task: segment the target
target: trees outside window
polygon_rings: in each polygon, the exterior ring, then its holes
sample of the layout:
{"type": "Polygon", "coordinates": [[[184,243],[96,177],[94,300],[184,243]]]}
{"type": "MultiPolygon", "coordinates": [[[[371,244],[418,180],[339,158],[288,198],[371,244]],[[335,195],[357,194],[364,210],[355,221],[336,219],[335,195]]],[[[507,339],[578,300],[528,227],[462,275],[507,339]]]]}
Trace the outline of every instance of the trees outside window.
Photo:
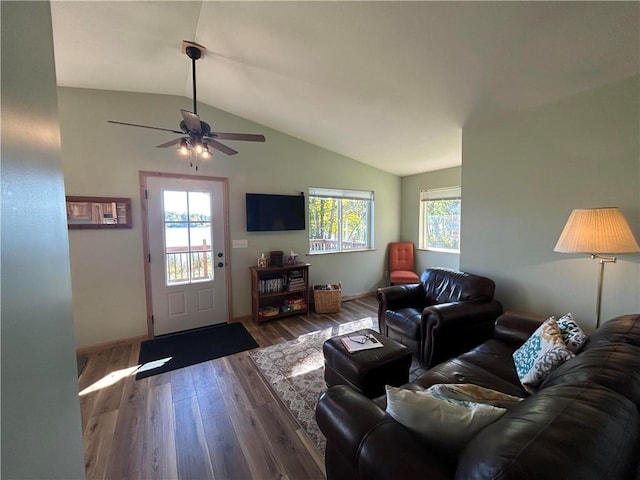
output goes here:
{"type": "Polygon", "coordinates": [[[374,205],[373,192],[311,187],[309,191],[309,253],[325,253],[369,249],[372,248],[373,207],[374,205]]]}
{"type": "Polygon", "coordinates": [[[419,248],[424,249],[446,251],[459,253],[460,247],[461,187],[452,187],[440,189],[422,191],[420,201],[420,231],[419,248]]]}

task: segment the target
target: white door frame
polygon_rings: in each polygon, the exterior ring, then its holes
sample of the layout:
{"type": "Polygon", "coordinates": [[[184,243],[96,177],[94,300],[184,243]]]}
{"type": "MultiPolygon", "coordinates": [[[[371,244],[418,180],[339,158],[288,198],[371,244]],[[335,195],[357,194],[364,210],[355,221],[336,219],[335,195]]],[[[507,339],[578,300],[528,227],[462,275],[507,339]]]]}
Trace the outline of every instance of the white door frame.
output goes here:
{"type": "MultiPolygon", "coordinates": [[[[152,177],[160,177],[176,179],[184,179],[217,182],[221,184],[223,189],[223,198],[224,246],[225,252],[231,252],[230,247],[229,224],[229,190],[228,188],[229,178],[223,177],[162,173],[163,172],[139,171],[139,179],[142,225],[143,251],[147,324],[148,337],[153,339],[154,335],[151,282],[149,236],[147,188],[147,178],[152,177]]],[[[231,291],[231,268],[230,253],[225,254],[226,298],[228,316],[227,323],[233,318],[232,312],[231,291]]]]}

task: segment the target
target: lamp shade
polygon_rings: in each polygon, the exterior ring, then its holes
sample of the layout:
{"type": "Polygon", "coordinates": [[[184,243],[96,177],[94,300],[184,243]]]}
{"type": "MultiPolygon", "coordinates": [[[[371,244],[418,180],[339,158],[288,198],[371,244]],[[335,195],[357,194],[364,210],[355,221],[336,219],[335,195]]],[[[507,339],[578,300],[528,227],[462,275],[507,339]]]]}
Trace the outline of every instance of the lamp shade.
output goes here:
{"type": "Polygon", "coordinates": [[[554,249],[555,252],[570,253],[609,254],[639,252],[640,248],[624,216],[619,208],[615,207],[610,208],[576,209],[572,211],[554,249]]]}

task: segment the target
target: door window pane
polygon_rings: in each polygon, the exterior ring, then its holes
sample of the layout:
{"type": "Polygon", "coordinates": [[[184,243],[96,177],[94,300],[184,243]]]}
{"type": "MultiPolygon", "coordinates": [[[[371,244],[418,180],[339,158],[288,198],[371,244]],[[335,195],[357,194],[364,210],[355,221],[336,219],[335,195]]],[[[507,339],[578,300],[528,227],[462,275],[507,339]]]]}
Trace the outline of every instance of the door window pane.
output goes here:
{"type": "Polygon", "coordinates": [[[181,284],[213,280],[214,276],[212,251],[211,196],[208,192],[163,191],[166,280],[167,285],[181,284]]]}
{"type": "Polygon", "coordinates": [[[172,222],[185,221],[187,220],[188,202],[187,192],[181,191],[164,191],[164,214],[165,222],[172,222]]]}
{"type": "Polygon", "coordinates": [[[189,219],[193,221],[211,221],[211,201],[210,194],[205,192],[189,192],[188,196],[189,214],[189,219]]]}

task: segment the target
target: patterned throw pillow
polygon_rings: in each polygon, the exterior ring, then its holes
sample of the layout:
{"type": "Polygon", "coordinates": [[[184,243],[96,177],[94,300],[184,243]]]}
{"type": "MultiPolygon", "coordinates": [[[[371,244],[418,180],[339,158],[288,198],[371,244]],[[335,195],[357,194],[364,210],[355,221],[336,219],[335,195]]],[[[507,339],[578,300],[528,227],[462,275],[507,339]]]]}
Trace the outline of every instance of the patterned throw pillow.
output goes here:
{"type": "Polygon", "coordinates": [[[454,400],[481,403],[507,409],[520,402],[522,398],[514,396],[473,384],[465,383],[467,384],[433,384],[428,390],[436,396],[447,397],[454,400]]]}
{"type": "Polygon", "coordinates": [[[568,349],[577,354],[584,345],[588,339],[588,335],[585,334],[580,327],[574,320],[571,313],[568,313],[557,320],[557,324],[561,332],[561,335],[564,342],[568,349]]]}
{"type": "Polygon", "coordinates": [[[429,443],[442,446],[454,453],[458,452],[481,430],[499,418],[505,413],[506,409],[480,403],[456,400],[435,393],[432,388],[422,391],[415,391],[393,387],[386,385],[387,403],[386,411],[399,423],[429,443]]]}
{"type": "Polygon", "coordinates": [[[513,357],[518,376],[525,390],[530,393],[534,393],[539,385],[550,373],[567,360],[576,355],[566,347],[559,328],[554,317],[548,317],[519,349],[514,352],[513,357]]]}

